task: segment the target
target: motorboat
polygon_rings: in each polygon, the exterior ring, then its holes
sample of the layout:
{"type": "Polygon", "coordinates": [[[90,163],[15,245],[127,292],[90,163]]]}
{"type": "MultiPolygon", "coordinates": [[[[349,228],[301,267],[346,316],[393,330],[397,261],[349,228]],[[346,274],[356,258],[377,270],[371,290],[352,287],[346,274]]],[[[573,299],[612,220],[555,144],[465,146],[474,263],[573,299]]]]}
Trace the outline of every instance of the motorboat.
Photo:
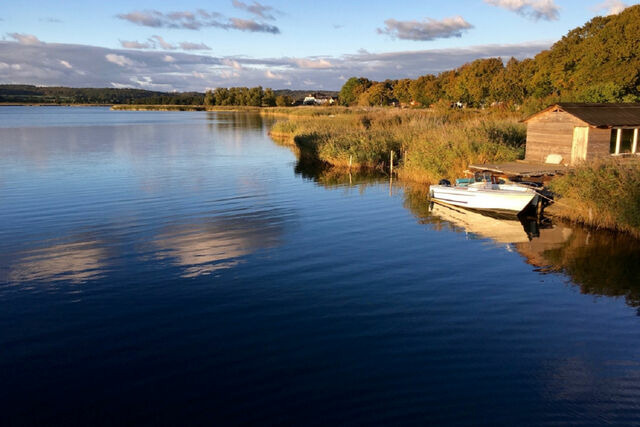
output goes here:
{"type": "Polygon", "coordinates": [[[430,186],[430,196],[432,201],[470,209],[491,211],[517,215],[529,207],[536,208],[540,197],[537,191],[530,187],[516,183],[508,183],[491,176],[477,174],[475,178],[456,180],[456,184],[452,185],[446,180],[441,180],[439,184],[430,186]]]}

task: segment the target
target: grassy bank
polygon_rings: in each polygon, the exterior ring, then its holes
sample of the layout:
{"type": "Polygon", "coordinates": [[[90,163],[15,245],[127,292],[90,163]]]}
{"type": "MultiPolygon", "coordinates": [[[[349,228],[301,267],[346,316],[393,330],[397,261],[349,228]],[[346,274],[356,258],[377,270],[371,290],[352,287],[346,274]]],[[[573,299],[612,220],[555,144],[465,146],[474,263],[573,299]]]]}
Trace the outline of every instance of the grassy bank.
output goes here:
{"type": "Polygon", "coordinates": [[[288,138],[300,150],[301,155],[311,157],[338,167],[373,168],[384,168],[388,167],[390,151],[394,151],[398,175],[403,178],[421,182],[435,182],[442,178],[454,178],[460,175],[469,163],[480,162],[507,161],[521,158],[524,153],[525,128],[514,115],[475,111],[449,111],[378,109],[320,109],[316,108],[292,115],[288,119],[277,122],[271,130],[273,136],[281,140],[288,138]]]}
{"type": "Polygon", "coordinates": [[[571,170],[567,175],[555,178],[550,185],[551,189],[557,196],[557,202],[548,209],[551,214],[600,228],[605,228],[628,232],[640,238],[640,162],[636,159],[608,159],[582,165],[571,170]]]}

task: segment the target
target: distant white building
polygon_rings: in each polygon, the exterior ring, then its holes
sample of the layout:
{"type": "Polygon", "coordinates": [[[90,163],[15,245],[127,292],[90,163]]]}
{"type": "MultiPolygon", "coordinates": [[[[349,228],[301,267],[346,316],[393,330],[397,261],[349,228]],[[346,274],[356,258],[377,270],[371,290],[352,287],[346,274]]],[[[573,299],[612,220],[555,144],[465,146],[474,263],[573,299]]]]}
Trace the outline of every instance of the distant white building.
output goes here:
{"type": "Polygon", "coordinates": [[[318,94],[310,94],[303,99],[303,105],[322,105],[326,104],[333,105],[336,101],[332,98],[334,97],[318,94]]]}

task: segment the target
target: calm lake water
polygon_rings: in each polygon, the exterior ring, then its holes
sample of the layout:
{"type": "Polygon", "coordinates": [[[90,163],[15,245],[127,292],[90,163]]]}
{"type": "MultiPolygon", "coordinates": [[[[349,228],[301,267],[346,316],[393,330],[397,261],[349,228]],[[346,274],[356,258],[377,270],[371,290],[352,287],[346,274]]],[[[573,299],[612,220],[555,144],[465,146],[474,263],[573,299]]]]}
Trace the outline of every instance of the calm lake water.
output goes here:
{"type": "Polygon", "coordinates": [[[102,108],[2,107],[0,111],[0,415],[2,425],[101,424],[353,424],[640,424],[640,243],[623,237],[554,223],[544,227],[427,205],[424,189],[390,185],[386,178],[338,174],[299,164],[291,150],[268,139],[268,122],[257,115],[201,112],[114,112],[102,108]]]}

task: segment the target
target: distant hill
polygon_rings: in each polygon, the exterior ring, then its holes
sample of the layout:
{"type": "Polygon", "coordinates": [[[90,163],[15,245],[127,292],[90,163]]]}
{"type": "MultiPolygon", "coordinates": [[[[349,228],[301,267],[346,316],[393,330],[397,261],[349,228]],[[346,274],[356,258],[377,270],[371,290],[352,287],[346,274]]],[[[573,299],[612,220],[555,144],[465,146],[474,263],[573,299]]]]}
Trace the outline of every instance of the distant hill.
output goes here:
{"type": "Polygon", "coordinates": [[[64,104],[175,104],[179,105],[196,104],[203,104],[204,94],[195,92],[175,93],[169,93],[126,88],[80,88],[58,87],[41,87],[29,85],[0,85],[0,103],[41,103],[64,104]]]}

